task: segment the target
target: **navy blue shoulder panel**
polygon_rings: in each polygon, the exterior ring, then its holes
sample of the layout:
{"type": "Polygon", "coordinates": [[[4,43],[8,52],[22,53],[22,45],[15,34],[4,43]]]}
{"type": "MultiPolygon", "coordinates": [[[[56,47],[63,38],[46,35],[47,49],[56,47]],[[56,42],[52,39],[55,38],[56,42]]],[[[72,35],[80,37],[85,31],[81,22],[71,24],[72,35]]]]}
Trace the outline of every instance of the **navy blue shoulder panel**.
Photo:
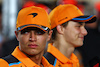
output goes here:
{"type": "Polygon", "coordinates": [[[12,55],[8,55],[8,56],[1,58],[7,61],[9,63],[19,62],[19,60],[12,55]]]}
{"type": "Polygon", "coordinates": [[[44,54],[44,56],[48,61],[50,64],[54,65],[55,57],[50,53],[48,52],[44,54]]]}

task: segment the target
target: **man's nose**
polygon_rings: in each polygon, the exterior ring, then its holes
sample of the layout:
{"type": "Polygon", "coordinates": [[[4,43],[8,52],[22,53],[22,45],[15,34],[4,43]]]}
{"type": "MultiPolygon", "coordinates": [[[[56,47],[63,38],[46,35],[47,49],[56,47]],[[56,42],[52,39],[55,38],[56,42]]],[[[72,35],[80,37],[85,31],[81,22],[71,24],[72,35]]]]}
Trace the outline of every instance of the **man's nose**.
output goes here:
{"type": "Polygon", "coordinates": [[[85,30],[85,26],[84,28],[83,26],[82,33],[85,37],[88,33],[86,29],[85,30]]]}
{"type": "Polygon", "coordinates": [[[29,40],[32,41],[36,41],[38,39],[36,38],[37,36],[35,33],[35,31],[30,31],[30,36],[29,40]]]}

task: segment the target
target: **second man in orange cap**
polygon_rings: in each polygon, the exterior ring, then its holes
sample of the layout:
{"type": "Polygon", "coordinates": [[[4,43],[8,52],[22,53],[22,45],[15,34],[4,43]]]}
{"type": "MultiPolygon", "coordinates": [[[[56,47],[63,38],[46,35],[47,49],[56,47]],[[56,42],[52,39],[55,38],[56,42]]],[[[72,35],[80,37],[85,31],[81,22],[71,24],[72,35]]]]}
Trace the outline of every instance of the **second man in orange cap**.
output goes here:
{"type": "Polygon", "coordinates": [[[85,24],[87,23],[91,23],[96,21],[96,16],[92,15],[88,16],[86,16],[81,12],[79,8],[74,5],[70,4],[66,4],[64,5],[60,5],[56,7],[51,11],[49,15],[51,22],[51,28],[53,31],[51,42],[50,44],[49,42],[47,53],[44,55],[49,62],[56,67],[80,67],[78,58],[77,58],[75,54],[73,53],[75,48],[78,47],[82,46],[83,44],[84,36],[88,35],[87,34],[87,32],[85,28],[85,24]]]}

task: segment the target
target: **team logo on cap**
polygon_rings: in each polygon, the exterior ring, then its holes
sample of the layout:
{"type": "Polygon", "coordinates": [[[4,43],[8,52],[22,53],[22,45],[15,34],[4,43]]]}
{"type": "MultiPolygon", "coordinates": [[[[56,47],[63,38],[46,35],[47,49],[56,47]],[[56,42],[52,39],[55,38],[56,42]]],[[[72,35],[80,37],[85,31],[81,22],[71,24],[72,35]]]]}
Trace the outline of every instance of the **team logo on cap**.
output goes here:
{"type": "Polygon", "coordinates": [[[60,21],[67,19],[67,17],[64,18],[58,21],[58,22],[62,22],[60,21]]]}
{"type": "Polygon", "coordinates": [[[36,13],[32,13],[28,15],[33,15],[33,18],[39,14],[36,13]]]}

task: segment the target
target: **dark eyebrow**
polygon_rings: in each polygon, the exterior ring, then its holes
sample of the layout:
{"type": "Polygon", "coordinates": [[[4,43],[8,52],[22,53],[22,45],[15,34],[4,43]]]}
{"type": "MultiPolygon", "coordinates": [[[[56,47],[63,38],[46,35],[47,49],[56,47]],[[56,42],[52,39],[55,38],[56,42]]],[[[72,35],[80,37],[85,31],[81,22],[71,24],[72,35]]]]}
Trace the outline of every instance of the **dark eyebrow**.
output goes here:
{"type": "Polygon", "coordinates": [[[76,22],[79,23],[81,25],[82,25],[86,22],[76,22]]]}

